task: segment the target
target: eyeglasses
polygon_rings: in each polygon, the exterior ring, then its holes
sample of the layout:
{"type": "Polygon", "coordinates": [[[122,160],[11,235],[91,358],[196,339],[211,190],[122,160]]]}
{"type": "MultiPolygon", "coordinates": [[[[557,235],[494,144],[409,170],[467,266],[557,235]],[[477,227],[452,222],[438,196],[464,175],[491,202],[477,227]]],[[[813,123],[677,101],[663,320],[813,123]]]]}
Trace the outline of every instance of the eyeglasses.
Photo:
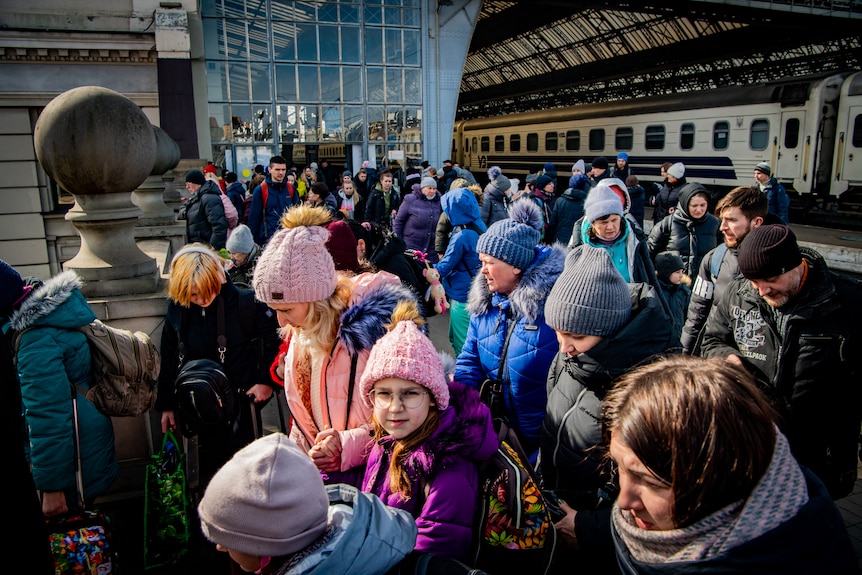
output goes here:
{"type": "Polygon", "coordinates": [[[397,397],[402,405],[408,409],[414,409],[419,407],[423,402],[424,396],[428,395],[428,391],[409,390],[399,394],[395,394],[389,391],[377,390],[372,390],[369,395],[376,409],[385,409],[389,408],[394,397],[397,397]]]}

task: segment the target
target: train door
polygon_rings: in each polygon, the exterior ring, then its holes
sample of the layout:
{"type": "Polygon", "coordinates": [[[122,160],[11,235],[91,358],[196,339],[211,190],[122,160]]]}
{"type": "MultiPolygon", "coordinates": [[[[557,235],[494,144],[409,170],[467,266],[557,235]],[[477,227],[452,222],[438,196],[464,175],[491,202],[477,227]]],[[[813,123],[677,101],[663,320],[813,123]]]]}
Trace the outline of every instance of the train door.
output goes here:
{"type": "Polygon", "coordinates": [[[811,168],[805,165],[810,151],[803,149],[803,129],[805,125],[805,111],[798,110],[781,113],[778,139],[775,146],[769,152],[773,155],[770,159],[773,165],[773,173],[778,178],[783,180],[796,179],[801,176],[804,182],[810,181],[805,172],[811,168]]]}
{"type": "Polygon", "coordinates": [[[838,142],[839,150],[835,176],[836,180],[840,180],[857,183],[862,182],[862,106],[849,106],[847,124],[839,128],[838,142]]]}

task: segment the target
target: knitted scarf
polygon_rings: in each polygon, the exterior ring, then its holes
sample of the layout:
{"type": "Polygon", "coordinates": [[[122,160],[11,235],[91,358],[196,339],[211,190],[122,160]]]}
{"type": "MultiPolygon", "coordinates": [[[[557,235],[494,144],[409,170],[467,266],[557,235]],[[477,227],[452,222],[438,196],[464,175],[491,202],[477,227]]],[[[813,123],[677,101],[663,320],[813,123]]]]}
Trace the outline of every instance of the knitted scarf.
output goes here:
{"type": "Polygon", "coordinates": [[[648,564],[707,560],[756,538],[773,529],[793,517],[808,500],[806,480],[799,466],[793,457],[786,437],[776,429],[777,438],[772,460],[766,472],[748,498],[731,504],[688,527],[663,531],[641,529],[635,524],[632,514],[623,510],[615,502],[612,513],[613,524],[634,559],[639,562],[648,564]]]}

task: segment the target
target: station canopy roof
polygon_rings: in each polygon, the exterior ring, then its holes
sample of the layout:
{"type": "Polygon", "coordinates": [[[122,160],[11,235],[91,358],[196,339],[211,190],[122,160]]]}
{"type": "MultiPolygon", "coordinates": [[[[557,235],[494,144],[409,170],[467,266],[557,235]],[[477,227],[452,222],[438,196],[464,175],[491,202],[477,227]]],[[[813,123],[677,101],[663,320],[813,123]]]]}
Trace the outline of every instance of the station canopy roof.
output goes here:
{"type": "Polygon", "coordinates": [[[463,119],[580,104],[711,89],[732,85],[750,85],[779,79],[862,68],[862,0],[712,0],[624,2],[582,2],[562,0],[484,0],[462,76],[457,117],[463,119]]]}

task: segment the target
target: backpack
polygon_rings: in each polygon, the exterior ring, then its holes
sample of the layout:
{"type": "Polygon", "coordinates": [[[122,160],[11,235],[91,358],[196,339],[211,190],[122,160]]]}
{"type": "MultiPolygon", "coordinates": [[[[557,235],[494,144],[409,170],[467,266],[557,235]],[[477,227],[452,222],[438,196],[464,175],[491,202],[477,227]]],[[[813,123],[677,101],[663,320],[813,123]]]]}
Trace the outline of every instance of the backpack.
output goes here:
{"type": "MultiPolygon", "coordinates": [[[[266,223],[266,206],[268,199],[268,187],[266,181],[262,181],[260,185],[262,192],[262,205],[263,219],[262,223],[265,229],[266,223]]],[[[245,198],[243,202],[243,223],[247,225],[248,221],[249,213],[253,196],[253,192],[245,198]]]]}
{"type": "MultiPolygon", "coordinates": [[[[159,350],[146,333],[112,327],[97,320],[76,329],[86,335],[91,355],[91,367],[90,386],[85,396],[103,414],[113,417],[134,417],[149,411],[155,404],[157,392],[157,383],[161,365],[159,350]]],[[[22,334],[38,327],[30,327],[16,334],[14,347],[16,355],[22,334]]]]}
{"type": "Polygon", "coordinates": [[[482,401],[489,406],[500,442],[496,454],[479,466],[479,499],[473,531],[472,566],[490,573],[548,573],[556,544],[556,533],[549,505],[540,488],[540,484],[514,430],[509,425],[503,412],[503,389],[506,384],[506,358],[509,344],[518,318],[513,316],[510,321],[501,356],[498,372],[503,379],[485,380],[480,389],[482,401]]]}
{"type": "Polygon", "coordinates": [[[178,375],[175,384],[175,397],[180,414],[184,434],[188,436],[196,434],[202,427],[206,427],[231,424],[235,422],[237,415],[237,405],[235,394],[223,366],[217,362],[209,359],[198,359],[185,362],[178,375]]]}
{"type": "Polygon", "coordinates": [[[556,543],[556,532],[548,505],[542,493],[527,456],[523,451],[515,433],[504,420],[496,419],[495,424],[501,444],[491,459],[481,464],[479,468],[479,499],[474,527],[473,555],[471,565],[489,573],[546,573],[549,568],[556,543]]]}
{"type": "Polygon", "coordinates": [[[236,208],[231,200],[225,193],[221,193],[220,196],[223,204],[228,227],[229,230],[233,230],[239,223],[239,217],[236,208]]]}
{"type": "Polygon", "coordinates": [[[408,262],[413,273],[416,279],[416,284],[421,291],[418,295],[418,304],[425,318],[428,318],[437,315],[435,308],[433,299],[426,299],[425,296],[430,286],[423,272],[426,268],[424,253],[417,250],[407,249],[404,253],[405,258],[408,262]]]}

